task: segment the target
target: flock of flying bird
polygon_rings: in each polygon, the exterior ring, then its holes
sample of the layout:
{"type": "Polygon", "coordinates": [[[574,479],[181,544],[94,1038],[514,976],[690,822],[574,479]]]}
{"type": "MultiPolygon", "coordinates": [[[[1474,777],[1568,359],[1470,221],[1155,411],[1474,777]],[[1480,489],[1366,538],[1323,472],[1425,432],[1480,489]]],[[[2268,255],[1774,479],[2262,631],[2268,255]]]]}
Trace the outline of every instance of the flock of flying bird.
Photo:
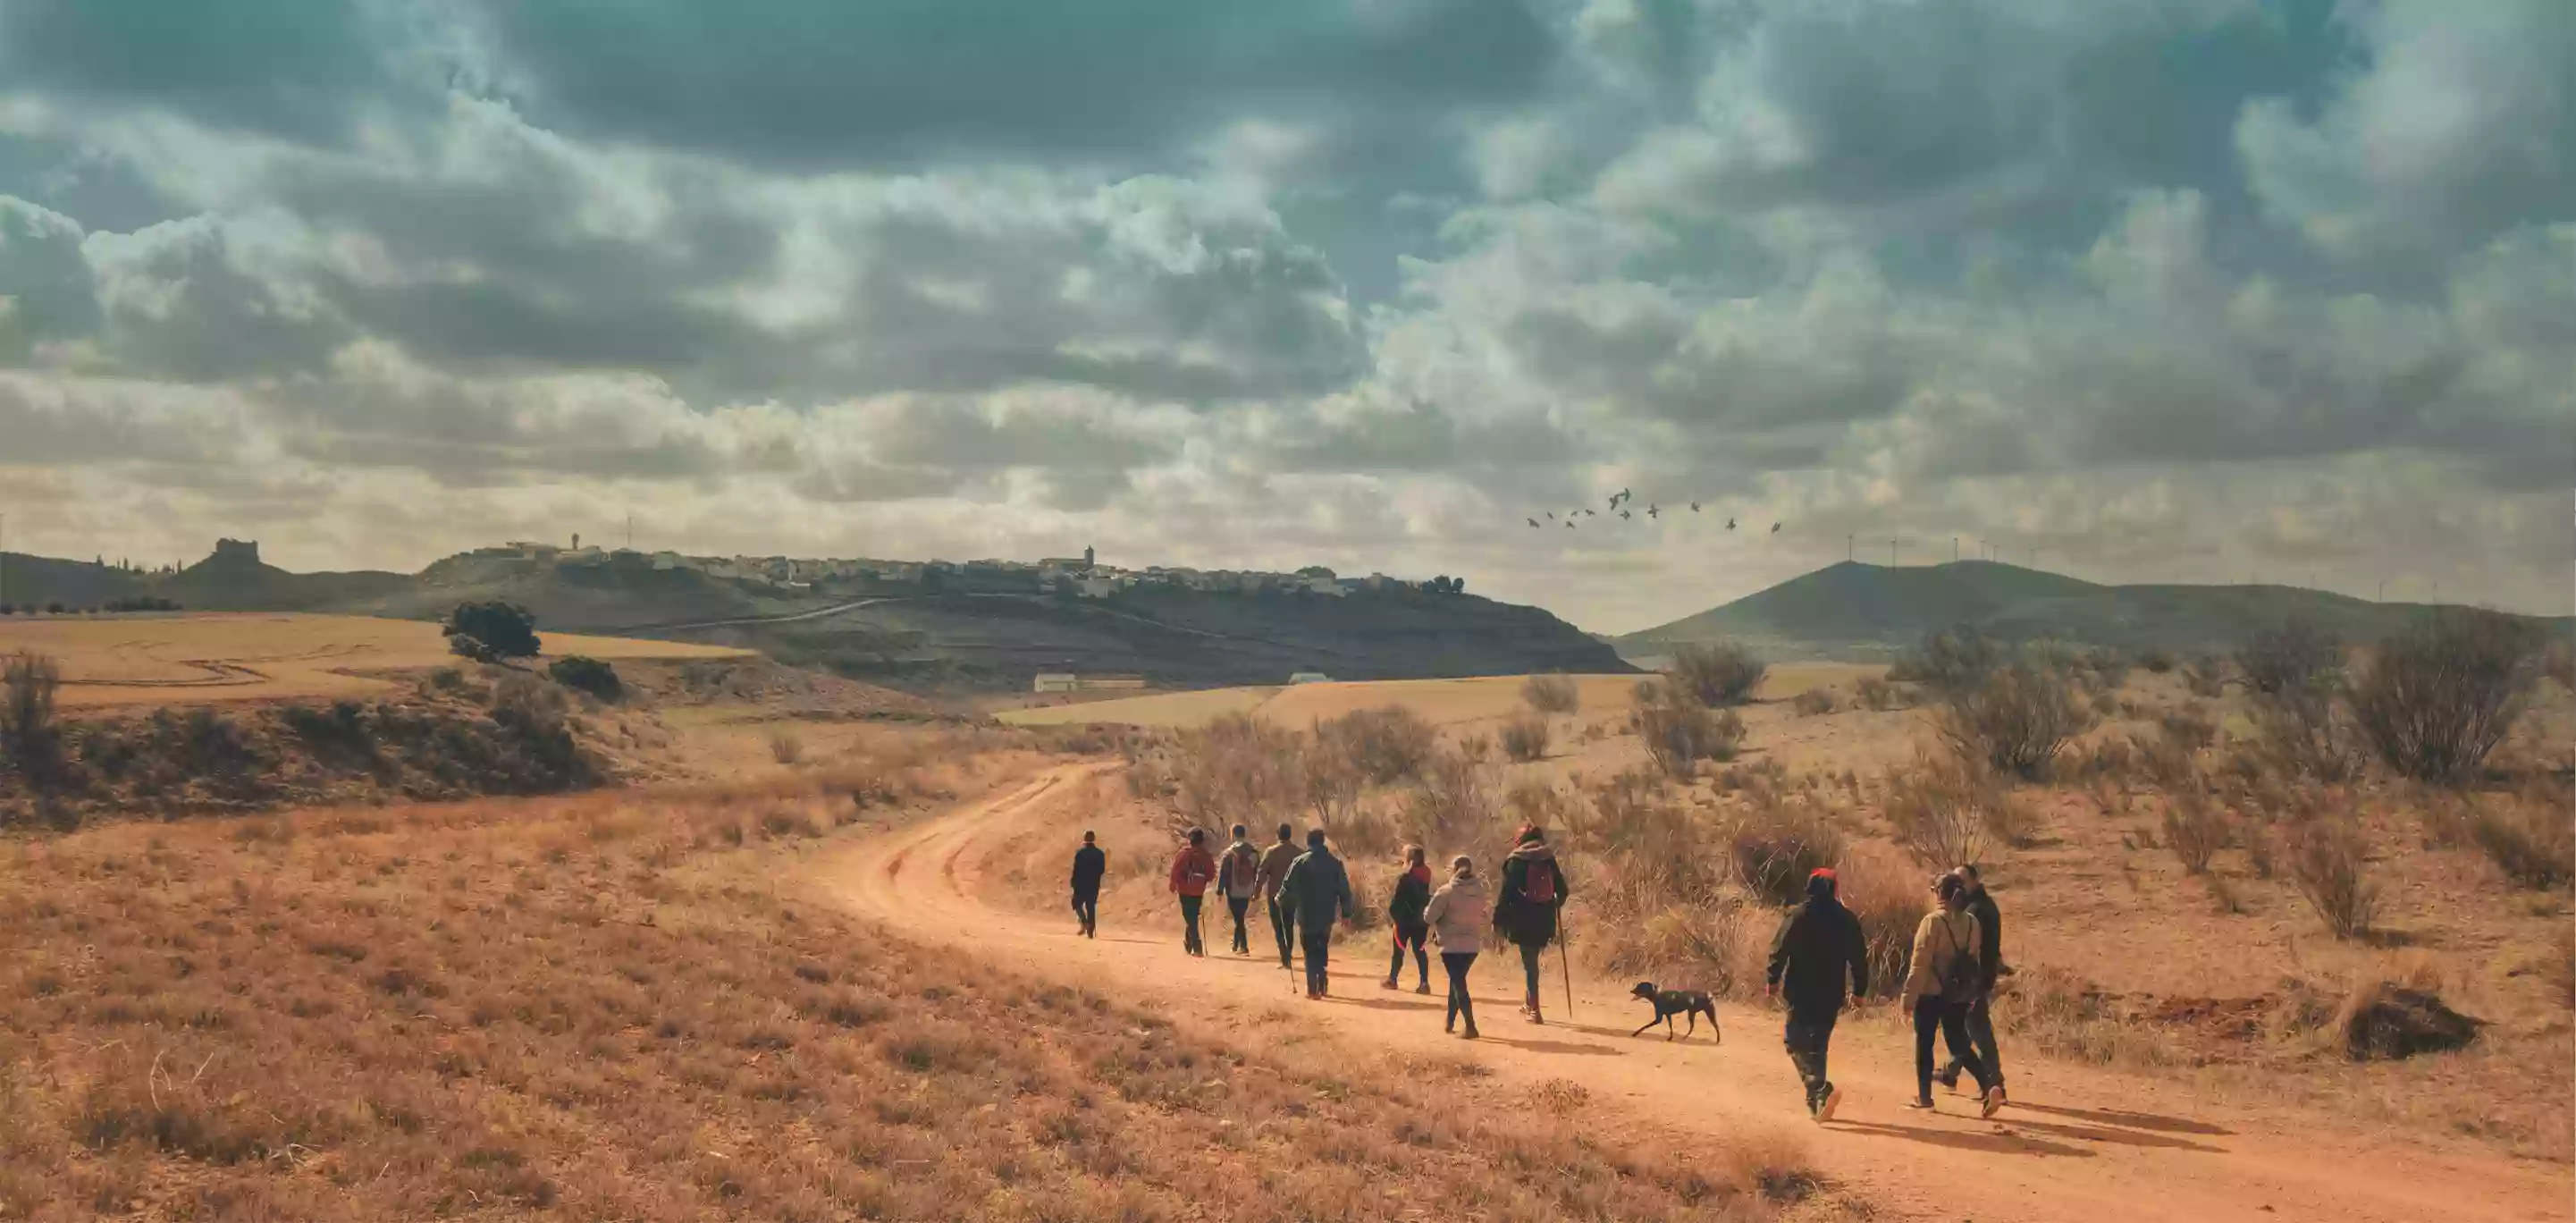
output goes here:
{"type": "MultiPolygon", "coordinates": [[[[1622,508],[1634,498],[1629,490],[1624,489],[1608,497],[1608,509],[1620,519],[1631,520],[1635,512],[1630,508],[1622,508]]],[[[1575,529],[1577,517],[1599,516],[1595,511],[1587,507],[1566,511],[1561,520],[1555,511],[1546,512],[1547,520],[1560,523],[1567,529],[1575,529]]],[[[1661,510],[1657,504],[1650,502],[1643,514],[1650,519],[1659,518],[1661,510]]],[[[1699,501],[1688,502],[1690,513],[1700,513],[1703,507],[1699,501]]],[[[1536,518],[1528,518],[1527,523],[1533,529],[1541,529],[1543,524],[1536,518]]],[[[1730,516],[1724,526],[1731,531],[1737,529],[1737,520],[1730,516]]],[[[1782,524],[1775,521],[1769,528],[1770,533],[1779,533],[1782,524]]]]}

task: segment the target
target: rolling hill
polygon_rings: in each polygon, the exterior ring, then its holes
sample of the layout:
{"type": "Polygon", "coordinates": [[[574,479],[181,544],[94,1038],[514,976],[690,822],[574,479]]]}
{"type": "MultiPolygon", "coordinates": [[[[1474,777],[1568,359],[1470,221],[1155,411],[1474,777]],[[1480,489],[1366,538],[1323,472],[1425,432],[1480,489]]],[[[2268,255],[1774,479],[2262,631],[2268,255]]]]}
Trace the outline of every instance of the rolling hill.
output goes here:
{"type": "MultiPolygon", "coordinates": [[[[1934,631],[1964,624],[2009,641],[2049,638],[2080,644],[2190,652],[2231,650],[2251,633],[2294,617],[2306,618],[2341,640],[2356,642],[2379,638],[2426,609],[2418,604],[2375,603],[2328,592],[2281,586],[2104,585],[1998,562],[1967,561],[1920,567],[1888,567],[1848,561],[1831,565],[1711,610],[1615,639],[1623,657],[1652,658],[1683,644],[1733,638],[1776,658],[1883,659],[1934,631]]],[[[2576,621],[2534,618],[2534,623],[2565,635],[2576,621]]]]}
{"type": "Polygon", "coordinates": [[[255,545],[226,542],[213,556],[176,574],[149,575],[89,563],[6,556],[9,599],[38,607],[56,601],[76,610],[142,594],[174,599],[186,610],[337,612],[422,620],[439,619],[461,602],[501,599],[527,607],[543,631],[660,638],[753,649],[786,663],[907,688],[1025,688],[1037,672],[1134,673],[1163,688],[1283,683],[1293,671],[1320,671],[1339,679],[1448,678],[1553,671],[1602,673],[1630,670],[1612,647],[1540,609],[1400,586],[1333,596],[1138,587],[1096,600],[1034,593],[1032,579],[953,580],[946,586],[852,581],[804,590],[722,578],[687,569],[657,569],[641,557],[586,564],[540,563],[517,557],[466,554],[441,560],[416,575],[384,573],[294,574],[260,563],[255,545]]]}

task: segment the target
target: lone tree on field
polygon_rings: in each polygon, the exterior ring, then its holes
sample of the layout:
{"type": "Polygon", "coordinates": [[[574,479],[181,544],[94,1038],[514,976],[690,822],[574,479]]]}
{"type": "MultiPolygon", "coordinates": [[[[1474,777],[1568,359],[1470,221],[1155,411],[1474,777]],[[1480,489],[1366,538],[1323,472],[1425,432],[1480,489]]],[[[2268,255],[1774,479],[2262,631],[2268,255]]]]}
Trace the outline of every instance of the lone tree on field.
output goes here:
{"type": "Polygon", "coordinates": [[[443,634],[449,638],[452,652],[481,661],[537,656],[542,646],[534,630],[535,620],[529,611],[505,601],[460,603],[442,627],[443,634]]]}

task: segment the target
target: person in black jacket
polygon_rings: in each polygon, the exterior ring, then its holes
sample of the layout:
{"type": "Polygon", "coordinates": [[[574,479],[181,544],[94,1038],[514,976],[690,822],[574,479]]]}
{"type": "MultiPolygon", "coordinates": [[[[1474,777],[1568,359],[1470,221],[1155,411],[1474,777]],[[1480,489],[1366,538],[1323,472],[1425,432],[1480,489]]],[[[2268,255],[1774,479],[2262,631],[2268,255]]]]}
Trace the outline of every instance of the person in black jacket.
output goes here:
{"type": "Polygon", "coordinates": [[[1096,845],[1094,832],[1085,831],[1082,838],[1083,843],[1073,856],[1071,881],[1072,905],[1080,923],[1080,933],[1087,937],[1096,937],[1097,905],[1100,885],[1106,869],[1105,854],[1096,845]]]}
{"type": "Polygon", "coordinates": [[[1519,951],[1525,978],[1524,1014],[1531,1023],[1542,1023],[1539,988],[1540,952],[1560,936],[1559,914],[1569,895],[1567,878],[1540,828],[1525,825],[1516,837],[1516,846],[1505,859],[1500,889],[1494,908],[1494,925],[1519,951]]]}
{"type": "Polygon", "coordinates": [[[1307,998],[1316,1000],[1329,994],[1328,963],[1334,921],[1351,922],[1356,911],[1345,865],[1327,848],[1325,831],[1317,827],[1307,833],[1308,850],[1293,861],[1281,883],[1281,893],[1291,921],[1297,925],[1305,962],[1307,998]]]}
{"type": "Polygon", "coordinates": [[[1867,947],[1857,918],[1838,901],[1836,873],[1829,867],[1813,870],[1806,885],[1807,899],[1784,918],[1776,934],[1766,970],[1766,995],[1779,996],[1785,991],[1788,1010],[1783,1041],[1804,1085],[1810,1115],[1819,1122],[1830,1120],[1842,1097],[1827,1075],[1828,1050],[1833,1029],[1845,1003],[1844,982],[1847,975],[1853,996],[1866,997],[1869,985],[1867,947]]]}
{"type": "MultiPolygon", "coordinates": [[[[2004,1080],[1989,1008],[1997,982],[2001,963],[2001,925],[1999,911],[1983,884],[1977,866],[1964,863],[1953,872],[1969,891],[1968,912],[1976,918],[1980,935],[1980,989],[1964,1015],[1964,1027],[1992,1085],[2001,1085],[2004,1080]]],[[[1934,1077],[1944,1086],[1955,1088],[1964,1065],[1955,1055],[1934,1077]]]]}
{"type": "Polygon", "coordinates": [[[1423,915],[1431,896],[1431,877],[1422,845],[1407,845],[1405,852],[1405,869],[1396,882],[1387,909],[1393,932],[1393,950],[1389,973],[1381,985],[1388,989],[1400,988],[1400,977],[1406,949],[1410,946],[1416,963],[1418,978],[1417,994],[1429,995],[1427,942],[1429,930],[1423,915]]]}

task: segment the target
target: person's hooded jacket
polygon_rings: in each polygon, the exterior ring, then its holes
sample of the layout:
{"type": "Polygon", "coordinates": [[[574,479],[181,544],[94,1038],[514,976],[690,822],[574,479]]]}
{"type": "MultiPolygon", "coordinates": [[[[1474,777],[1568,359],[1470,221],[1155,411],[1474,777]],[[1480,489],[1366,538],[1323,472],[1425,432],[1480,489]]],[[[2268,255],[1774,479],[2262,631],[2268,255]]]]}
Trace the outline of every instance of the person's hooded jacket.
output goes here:
{"type": "Polygon", "coordinates": [[[1432,938],[1444,954],[1471,954],[1481,951],[1482,933],[1491,920],[1491,894],[1482,876],[1470,874],[1453,877],[1432,895],[1422,917],[1430,928],[1432,938]]]}
{"type": "Polygon", "coordinates": [[[1292,863],[1282,883],[1281,904],[1293,909],[1294,919],[1302,931],[1328,930],[1336,920],[1352,916],[1356,911],[1345,865],[1325,847],[1317,846],[1304,852],[1292,863]]]}
{"type": "Polygon", "coordinates": [[[1494,908],[1494,924],[1509,942],[1519,946],[1543,948],[1558,938],[1559,912],[1570,896],[1570,882],[1551,848],[1542,840],[1526,840],[1512,851],[1505,860],[1499,893],[1494,908]],[[1533,869],[1545,869],[1554,875],[1554,898],[1545,904],[1530,899],[1529,885],[1533,869]]]}
{"type": "Polygon", "coordinates": [[[1847,977],[1853,994],[1866,997],[1869,988],[1867,946],[1858,918],[1839,903],[1833,878],[1817,875],[1808,881],[1806,900],[1784,917],[1775,935],[1766,970],[1767,984],[1779,988],[1791,1010],[1814,1014],[1839,1012],[1846,1000],[1844,985],[1847,977]]]}

